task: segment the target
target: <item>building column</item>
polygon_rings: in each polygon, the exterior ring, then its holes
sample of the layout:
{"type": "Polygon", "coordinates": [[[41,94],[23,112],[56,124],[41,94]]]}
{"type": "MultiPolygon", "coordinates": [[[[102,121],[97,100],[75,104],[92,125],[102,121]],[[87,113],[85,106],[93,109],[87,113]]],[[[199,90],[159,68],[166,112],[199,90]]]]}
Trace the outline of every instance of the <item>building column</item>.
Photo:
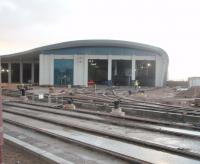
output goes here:
{"type": "Polygon", "coordinates": [[[44,74],[44,58],[42,54],[40,54],[39,57],[39,85],[43,85],[45,81],[44,76],[43,72],[44,74]],[[42,75],[43,75],[43,76],[42,77],[42,75]]]}
{"type": "Polygon", "coordinates": [[[23,64],[24,63],[20,62],[20,83],[23,83],[23,64]]]}
{"type": "Polygon", "coordinates": [[[31,81],[33,85],[34,83],[34,64],[36,63],[31,63],[31,81]]]}
{"type": "Polygon", "coordinates": [[[131,72],[132,70],[131,74],[131,78],[132,82],[133,84],[133,81],[137,79],[135,79],[136,67],[136,61],[132,56],[132,67],[131,72]]]}
{"type": "Polygon", "coordinates": [[[11,67],[11,63],[9,61],[8,66],[8,71],[9,69],[8,74],[8,83],[9,83],[13,82],[11,80],[11,74],[12,68],[11,67]]]}
{"type": "Polygon", "coordinates": [[[88,84],[88,55],[85,55],[84,58],[84,84],[87,88],[88,84]]]}
{"type": "Polygon", "coordinates": [[[48,57],[49,61],[49,84],[53,86],[54,84],[54,55],[53,54],[49,55],[49,59],[48,57]]]}
{"type": "Polygon", "coordinates": [[[108,57],[108,85],[112,85],[112,57],[110,54],[108,57]]]}
{"type": "Polygon", "coordinates": [[[155,87],[162,87],[162,73],[163,69],[162,71],[163,67],[163,64],[160,56],[156,56],[156,62],[155,60],[156,64],[156,68],[155,66],[156,70],[155,75],[155,87]]]}

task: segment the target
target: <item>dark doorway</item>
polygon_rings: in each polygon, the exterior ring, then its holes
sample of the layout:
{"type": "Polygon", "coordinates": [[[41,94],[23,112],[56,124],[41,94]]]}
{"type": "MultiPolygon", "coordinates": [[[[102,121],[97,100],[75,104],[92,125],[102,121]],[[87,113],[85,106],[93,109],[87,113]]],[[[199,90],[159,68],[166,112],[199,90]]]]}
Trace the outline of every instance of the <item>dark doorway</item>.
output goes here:
{"type": "Polygon", "coordinates": [[[8,72],[11,70],[8,70],[8,63],[2,63],[1,66],[1,77],[2,83],[8,83],[8,72]]]}
{"type": "Polygon", "coordinates": [[[155,61],[143,60],[137,60],[136,63],[136,78],[134,79],[138,80],[139,84],[139,85],[144,86],[155,86],[155,61]]]}
{"type": "Polygon", "coordinates": [[[23,66],[23,83],[31,83],[31,73],[32,75],[31,68],[31,64],[29,63],[24,63],[23,66]]]}
{"type": "Polygon", "coordinates": [[[113,60],[112,63],[112,81],[114,85],[130,85],[131,83],[131,74],[132,62],[129,60],[113,60]]]}
{"type": "Polygon", "coordinates": [[[34,82],[35,84],[39,84],[39,63],[35,63],[34,66],[34,82]]]}
{"type": "Polygon", "coordinates": [[[19,83],[20,81],[20,64],[18,63],[12,63],[11,66],[11,79],[12,83],[19,83]]]}
{"type": "Polygon", "coordinates": [[[108,82],[108,60],[93,59],[89,59],[88,62],[88,81],[92,80],[93,82],[94,80],[95,84],[107,84],[108,82]]]}

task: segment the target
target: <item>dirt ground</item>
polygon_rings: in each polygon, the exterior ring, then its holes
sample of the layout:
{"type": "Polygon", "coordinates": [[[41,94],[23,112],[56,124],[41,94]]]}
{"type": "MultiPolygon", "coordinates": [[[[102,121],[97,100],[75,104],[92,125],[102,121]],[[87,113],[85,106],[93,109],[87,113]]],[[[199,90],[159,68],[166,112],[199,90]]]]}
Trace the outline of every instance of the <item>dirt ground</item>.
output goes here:
{"type": "Polygon", "coordinates": [[[157,88],[150,90],[144,91],[144,93],[139,92],[139,93],[136,94],[131,96],[133,98],[145,101],[155,102],[167,104],[174,105],[187,106],[191,106],[194,100],[194,98],[187,98],[177,97],[177,94],[181,93],[175,89],[177,88],[163,87],[165,88],[157,88]]]}
{"type": "MultiPolygon", "coordinates": [[[[176,96],[179,95],[183,95],[187,93],[182,93],[183,91],[178,91],[177,91],[176,87],[172,87],[154,88],[149,88],[145,87],[147,88],[141,88],[136,90],[133,88],[126,88],[126,90],[122,88],[121,88],[116,92],[118,95],[127,97],[132,99],[144,101],[151,102],[162,103],[171,105],[186,106],[191,106],[193,103],[195,98],[194,96],[192,97],[176,96]],[[132,91],[131,95],[130,96],[128,91],[132,91]]],[[[190,91],[185,91],[183,92],[188,92],[190,91]]]]}
{"type": "Polygon", "coordinates": [[[49,163],[45,161],[40,158],[29,153],[10,144],[6,143],[5,143],[3,148],[4,154],[4,163],[7,164],[47,164],[49,163]]]}
{"type": "MultiPolygon", "coordinates": [[[[193,88],[188,90],[189,91],[179,91],[178,92],[177,87],[165,87],[161,88],[145,87],[141,87],[140,89],[136,90],[132,87],[128,86],[117,86],[115,87],[111,87],[115,89],[116,89],[116,93],[119,95],[138,100],[144,101],[155,102],[173,105],[186,106],[190,106],[193,104],[195,97],[199,97],[195,95],[198,95],[200,96],[200,87],[198,90],[193,88]],[[131,90],[133,94],[129,95],[128,91],[131,90]]],[[[63,91],[70,92],[78,92],[83,94],[89,91],[90,92],[94,92],[94,88],[84,88],[80,87],[74,88],[58,87],[54,87],[54,91],[59,94],[63,91]]],[[[28,92],[31,92],[36,94],[43,93],[49,93],[49,88],[47,87],[33,87],[33,90],[29,90],[28,92]]],[[[95,88],[97,88],[98,92],[106,93],[107,92],[109,87],[104,85],[104,86],[99,85],[95,88]]],[[[16,85],[11,85],[9,86],[4,86],[4,88],[9,88],[11,89],[16,88],[16,85]]],[[[5,99],[9,98],[10,99],[9,97],[5,98],[5,99]]],[[[184,87],[186,86],[181,86],[184,87]]]]}

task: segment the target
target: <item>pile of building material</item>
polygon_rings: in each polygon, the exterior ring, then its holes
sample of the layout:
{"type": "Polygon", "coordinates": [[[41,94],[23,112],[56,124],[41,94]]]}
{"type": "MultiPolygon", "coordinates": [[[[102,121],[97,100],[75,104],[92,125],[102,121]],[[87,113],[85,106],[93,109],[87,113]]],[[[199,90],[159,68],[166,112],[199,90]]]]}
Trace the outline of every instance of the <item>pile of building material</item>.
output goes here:
{"type": "Polygon", "coordinates": [[[194,101],[194,105],[200,107],[200,98],[196,98],[194,101]]]}
{"type": "Polygon", "coordinates": [[[198,86],[194,87],[192,87],[187,90],[178,92],[178,95],[177,93],[176,97],[185,98],[200,98],[200,87],[198,86]]]}

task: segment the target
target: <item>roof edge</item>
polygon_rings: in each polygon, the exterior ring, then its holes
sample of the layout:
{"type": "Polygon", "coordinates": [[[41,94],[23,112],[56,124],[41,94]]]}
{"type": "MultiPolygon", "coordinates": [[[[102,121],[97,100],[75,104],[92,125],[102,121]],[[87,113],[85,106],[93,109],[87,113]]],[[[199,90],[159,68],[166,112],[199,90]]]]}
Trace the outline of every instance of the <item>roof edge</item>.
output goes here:
{"type": "Polygon", "coordinates": [[[4,55],[1,56],[1,58],[11,57],[23,55],[33,53],[41,53],[42,51],[59,49],[66,48],[78,47],[95,46],[108,46],[119,47],[134,48],[151,51],[159,53],[162,56],[169,61],[167,53],[162,49],[161,48],[146,44],[134,42],[128,41],[117,40],[101,39],[93,39],[91,40],[77,40],[64,42],[48,45],[39,47],[24,51],[21,52],[4,55]]]}

